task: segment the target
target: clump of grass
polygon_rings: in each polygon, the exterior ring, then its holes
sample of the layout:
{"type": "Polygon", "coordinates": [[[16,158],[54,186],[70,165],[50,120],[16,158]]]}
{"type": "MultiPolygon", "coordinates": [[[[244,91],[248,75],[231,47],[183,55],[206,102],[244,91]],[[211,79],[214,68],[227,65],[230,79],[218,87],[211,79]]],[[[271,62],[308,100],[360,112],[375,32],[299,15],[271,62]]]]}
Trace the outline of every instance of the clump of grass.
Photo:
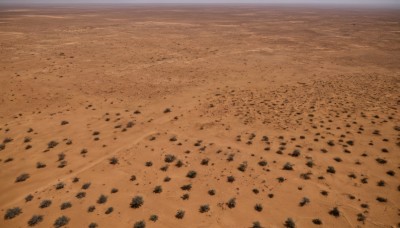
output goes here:
{"type": "Polygon", "coordinates": [[[144,202],[144,200],[142,196],[136,196],[134,197],[133,198],[130,204],[131,209],[132,208],[138,208],[142,206],[144,202]]]}
{"type": "Polygon", "coordinates": [[[192,185],[190,184],[185,185],[181,186],[182,191],[183,190],[190,191],[192,187],[192,185]]]}
{"type": "Polygon", "coordinates": [[[209,159],[207,158],[203,159],[202,158],[201,165],[208,165],[209,161],[209,159]]]}
{"type": "Polygon", "coordinates": [[[382,203],[383,202],[387,202],[387,199],[382,197],[377,197],[376,199],[377,201],[382,203]]]}
{"type": "Polygon", "coordinates": [[[261,222],[256,221],[254,222],[253,223],[253,224],[251,228],[263,228],[260,223],[261,222]]]}
{"type": "Polygon", "coordinates": [[[145,221],[141,220],[142,221],[139,221],[134,224],[134,228],[145,228],[146,226],[146,225],[145,221]]]}
{"type": "Polygon", "coordinates": [[[284,226],[287,228],[295,228],[296,226],[294,220],[291,218],[289,218],[285,221],[284,226]]]}
{"type": "Polygon", "coordinates": [[[55,185],[55,189],[58,190],[63,189],[65,185],[63,182],[60,182],[55,185]]]}
{"type": "Polygon", "coordinates": [[[65,125],[69,123],[68,121],[63,120],[62,122],[61,120],[61,125],[65,125]]]}
{"type": "Polygon", "coordinates": [[[147,161],[145,164],[145,166],[150,167],[154,164],[150,161],[147,161]]]}
{"type": "Polygon", "coordinates": [[[329,173],[335,174],[336,172],[335,168],[332,166],[328,166],[327,171],[329,173]]]}
{"type": "Polygon", "coordinates": [[[13,207],[15,208],[11,208],[7,210],[4,216],[4,219],[7,220],[12,219],[21,214],[22,212],[21,208],[17,207],[13,207]]]}
{"type": "Polygon", "coordinates": [[[98,226],[98,224],[93,222],[89,224],[88,228],[97,228],[98,226]]]}
{"type": "Polygon", "coordinates": [[[6,144],[2,143],[0,145],[0,151],[4,150],[6,146],[4,145],[6,144]]]}
{"type": "Polygon", "coordinates": [[[52,201],[50,200],[44,200],[40,203],[39,207],[43,209],[44,208],[45,208],[49,207],[52,203],[52,201]]]}
{"type": "Polygon", "coordinates": [[[16,181],[16,183],[25,181],[31,176],[29,174],[25,173],[24,173],[20,175],[16,178],[15,183],[16,181]]]}
{"type": "Polygon", "coordinates": [[[268,164],[267,161],[263,160],[261,161],[260,162],[259,160],[258,165],[263,167],[267,165],[268,164]]]}
{"type": "Polygon", "coordinates": [[[6,137],[3,141],[4,145],[5,144],[12,142],[14,140],[12,138],[6,137]]]}
{"type": "Polygon", "coordinates": [[[202,213],[208,212],[210,209],[209,205],[207,204],[205,205],[201,205],[199,209],[199,212],[202,213]]]}
{"type": "Polygon", "coordinates": [[[183,194],[181,197],[182,200],[188,200],[189,198],[189,194],[183,194]]]}
{"type": "Polygon", "coordinates": [[[55,228],[59,228],[68,224],[70,220],[68,217],[64,216],[60,216],[60,217],[56,219],[53,225],[55,228]]]}
{"type": "Polygon", "coordinates": [[[184,215],[185,215],[185,211],[183,210],[178,210],[176,214],[175,215],[176,218],[179,219],[183,219],[184,215]]]}
{"type": "Polygon", "coordinates": [[[36,164],[36,168],[41,169],[41,168],[45,168],[46,166],[47,165],[41,162],[37,162],[36,164]]]}
{"type": "Polygon", "coordinates": [[[170,108],[166,108],[164,111],[164,113],[168,113],[172,111],[171,110],[170,108]]]}
{"type": "Polygon", "coordinates": [[[30,137],[25,137],[23,142],[26,143],[31,142],[32,138],[30,137]]]}
{"type": "Polygon", "coordinates": [[[363,222],[366,220],[366,216],[364,214],[360,213],[358,213],[357,216],[357,221],[365,223],[363,222]]]}
{"type": "Polygon", "coordinates": [[[192,170],[188,172],[186,176],[186,177],[191,178],[192,178],[192,179],[196,177],[197,173],[198,172],[192,170]]]}
{"type": "Polygon", "coordinates": [[[118,189],[116,188],[112,188],[111,191],[111,193],[117,193],[118,191],[118,189]]]}
{"type": "Polygon", "coordinates": [[[158,220],[158,216],[154,214],[150,216],[149,220],[155,222],[158,220]]]}
{"type": "Polygon", "coordinates": [[[212,196],[216,194],[216,191],[213,189],[212,189],[208,191],[208,194],[212,196]]]}
{"type": "Polygon", "coordinates": [[[167,176],[167,177],[164,178],[164,182],[168,182],[172,179],[171,178],[167,176]]]}
{"type": "Polygon", "coordinates": [[[72,206],[73,205],[69,202],[65,202],[61,204],[60,209],[63,210],[68,209],[66,208],[71,208],[72,206]]]}
{"type": "Polygon", "coordinates": [[[34,215],[28,220],[27,224],[28,222],[28,226],[34,226],[38,224],[43,221],[43,215],[34,215]]]}
{"type": "Polygon", "coordinates": [[[58,154],[58,161],[63,161],[64,160],[66,155],[64,155],[66,154],[62,152],[58,154]]]}
{"type": "Polygon", "coordinates": [[[230,198],[226,204],[228,207],[228,208],[232,208],[231,209],[236,207],[236,198],[231,198],[231,200],[230,198]]]}
{"type": "Polygon", "coordinates": [[[322,223],[323,222],[319,219],[317,218],[312,220],[313,224],[317,225],[321,225],[322,223]]]}
{"type": "Polygon", "coordinates": [[[106,196],[102,194],[103,195],[100,195],[97,201],[98,204],[103,204],[107,202],[107,196],[106,196]]]}

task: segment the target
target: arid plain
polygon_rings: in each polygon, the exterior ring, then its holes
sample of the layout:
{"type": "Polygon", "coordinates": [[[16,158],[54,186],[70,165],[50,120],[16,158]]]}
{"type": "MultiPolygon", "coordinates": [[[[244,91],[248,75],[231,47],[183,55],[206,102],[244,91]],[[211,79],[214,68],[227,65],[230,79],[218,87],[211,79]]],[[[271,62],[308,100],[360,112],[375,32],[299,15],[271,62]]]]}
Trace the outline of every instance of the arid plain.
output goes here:
{"type": "Polygon", "coordinates": [[[398,227],[400,222],[400,115],[400,10],[342,8],[259,6],[186,6],[182,5],[112,6],[0,7],[0,163],[0,227],[221,227],[398,227]]]}

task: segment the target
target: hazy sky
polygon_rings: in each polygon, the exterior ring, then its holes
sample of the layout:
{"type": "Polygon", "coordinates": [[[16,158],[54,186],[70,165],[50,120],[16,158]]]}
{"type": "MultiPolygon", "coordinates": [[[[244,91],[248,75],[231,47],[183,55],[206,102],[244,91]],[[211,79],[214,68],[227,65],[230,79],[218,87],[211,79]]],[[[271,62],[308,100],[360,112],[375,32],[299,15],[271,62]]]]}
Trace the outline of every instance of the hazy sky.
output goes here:
{"type": "Polygon", "coordinates": [[[0,0],[0,3],[292,3],[309,4],[309,3],[316,4],[346,4],[377,5],[393,5],[400,6],[400,0],[0,0]]]}

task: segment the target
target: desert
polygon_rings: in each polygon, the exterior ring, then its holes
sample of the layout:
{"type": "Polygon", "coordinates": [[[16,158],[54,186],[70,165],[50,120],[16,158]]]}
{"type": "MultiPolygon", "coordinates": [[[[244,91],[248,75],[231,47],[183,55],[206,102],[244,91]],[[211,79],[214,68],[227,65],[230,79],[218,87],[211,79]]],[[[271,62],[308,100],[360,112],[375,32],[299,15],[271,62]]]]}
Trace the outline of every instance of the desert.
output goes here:
{"type": "Polygon", "coordinates": [[[0,6],[0,223],[0,227],[255,227],[400,227],[400,13],[399,9],[272,5],[156,5],[114,5],[0,6]]]}

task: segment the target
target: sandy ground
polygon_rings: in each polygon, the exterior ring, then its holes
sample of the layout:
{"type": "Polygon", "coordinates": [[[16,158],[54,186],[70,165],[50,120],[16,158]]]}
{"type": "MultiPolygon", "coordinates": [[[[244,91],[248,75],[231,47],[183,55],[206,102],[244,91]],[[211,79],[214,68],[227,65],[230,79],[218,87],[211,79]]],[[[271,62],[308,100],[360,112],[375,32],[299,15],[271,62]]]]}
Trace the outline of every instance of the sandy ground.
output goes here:
{"type": "Polygon", "coordinates": [[[393,10],[305,8],[298,7],[224,6],[207,7],[170,6],[101,7],[0,8],[0,212],[0,227],[27,227],[29,222],[38,227],[53,227],[57,218],[66,215],[67,227],[88,227],[92,222],[101,227],[139,227],[142,219],[147,227],[257,227],[256,220],[263,227],[293,227],[288,218],[298,227],[398,227],[400,222],[400,114],[400,12],[393,10]],[[141,196],[145,202],[133,209],[130,203],[135,196],[141,196]],[[183,218],[175,218],[178,210],[185,211],[183,218]],[[157,221],[149,220],[152,215],[158,215],[157,221]]]}

